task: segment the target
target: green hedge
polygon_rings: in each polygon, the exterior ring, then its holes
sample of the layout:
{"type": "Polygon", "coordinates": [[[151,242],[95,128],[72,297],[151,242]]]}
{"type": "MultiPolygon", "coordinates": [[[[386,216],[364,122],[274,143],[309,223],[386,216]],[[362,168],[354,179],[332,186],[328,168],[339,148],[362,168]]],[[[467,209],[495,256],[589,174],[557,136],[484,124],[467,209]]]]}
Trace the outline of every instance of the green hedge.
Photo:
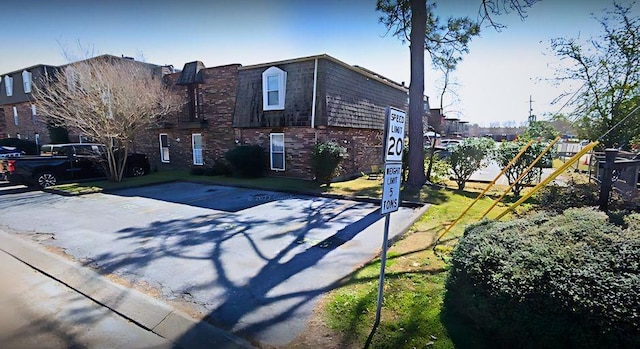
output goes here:
{"type": "Polygon", "coordinates": [[[311,161],[316,181],[323,184],[329,184],[332,180],[341,170],[341,162],[347,157],[346,149],[335,142],[322,142],[317,144],[313,147],[311,161]]]}
{"type": "Polygon", "coordinates": [[[445,300],[445,311],[471,323],[485,333],[495,347],[515,348],[640,348],[640,213],[625,217],[626,227],[611,224],[607,215],[589,208],[567,209],[563,214],[544,212],[525,218],[504,222],[485,221],[469,227],[453,253],[445,300]]]}
{"type": "Polygon", "coordinates": [[[264,149],[257,145],[241,145],[226,152],[224,157],[228,161],[234,176],[247,177],[259,177],[264,174],[266,167],[266,158],[264,149]]]}

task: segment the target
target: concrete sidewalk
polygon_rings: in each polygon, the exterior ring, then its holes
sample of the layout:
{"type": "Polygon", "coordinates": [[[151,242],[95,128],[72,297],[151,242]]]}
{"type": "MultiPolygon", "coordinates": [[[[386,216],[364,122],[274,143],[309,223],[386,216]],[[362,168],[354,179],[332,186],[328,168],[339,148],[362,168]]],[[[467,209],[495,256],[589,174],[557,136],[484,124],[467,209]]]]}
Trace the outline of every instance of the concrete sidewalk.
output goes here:
{"type": "Polygon", "coordinates": [[[253,348],[248,342],[229,333],[203,322],[199,322],[159,301],[139,292],[114,283],[93,271],[83,267],[45,250],[40,245],[20,239],[0,230],[0,249],[25,264],[72,289],[79,294],[140,327],[172,342],[178,347],[185,348],[253,348]]]}

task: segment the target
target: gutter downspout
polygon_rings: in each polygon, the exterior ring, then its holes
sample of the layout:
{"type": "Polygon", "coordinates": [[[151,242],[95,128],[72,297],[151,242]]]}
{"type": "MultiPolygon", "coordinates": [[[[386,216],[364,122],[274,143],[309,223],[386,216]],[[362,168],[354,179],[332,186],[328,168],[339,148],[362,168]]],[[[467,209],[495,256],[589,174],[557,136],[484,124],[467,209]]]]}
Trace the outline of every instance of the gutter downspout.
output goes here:
{"type": "Polygon", "coordinates": [[[314,72],[313,85],[313,96],[312,101],[311,122],[311,126],[314,130],[315,128],[315,115],[316,109],[317,87],[317,82],[318,64],[318,60],[316,57],[315,62],[314,72]]]}

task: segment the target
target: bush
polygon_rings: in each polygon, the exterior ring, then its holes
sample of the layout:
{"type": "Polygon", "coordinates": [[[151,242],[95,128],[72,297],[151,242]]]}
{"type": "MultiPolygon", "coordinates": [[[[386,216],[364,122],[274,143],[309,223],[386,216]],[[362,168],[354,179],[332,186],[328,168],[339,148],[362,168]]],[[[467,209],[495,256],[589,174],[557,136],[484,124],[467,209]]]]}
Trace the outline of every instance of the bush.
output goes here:
{"type": "Polygon", "coordinates": [[[206,169],[204,175],[209,176],[232,176],[232,170],[228,162],[223,158],[214,159],[214,163],[212,167],[206,169]]]}
{"type": "Polygon", "coordinates": [[[38,155],[39,151],[38,147],[36,143],[31,141],[15,138],[7,138],[5,139],[0,139],[0,146],[5,146],[14,147],[18,150],[28,155],[38,155]]]}
{"type": "Polygon", "coordinates": [[[445,311],[471,322],[485,333],[495,347],[544,348],[640,348],[640,297],[637,291],[640,287],[640,215],[632,214],[626,218],[627,228],[610,224],[605,214],[588,208],[567,209],[563,214],[539,213],[526,218],[503,222],[484,221],[466,229],[465,234],[454,251],[445,300],[445,311]]]}
{"type": "Polygon", "coordinates": [[[226,152],[224,157],[228,161],[234,176],[249,177],[255,178],[263,175],[265,171],[265,152],[263,148],[257,145],[241,145],[226,152]]]}
{"type": "MultiPolygon", "coordinates": [[[[578,183],[571,181],[566,185],[559,186],[557,185],[548,185],[538,191],[534,196],[538,203],[539,210],[550,211],[560,213],[569,208],[588,207],[594,207],[599,206],[599,202],[600,186],[595,183],[578,183]]],[[[623,210],[625,207],[624,201],[616,191],[612,191],[610,196],[609,205],[610,211],[623,210]]]]}
{"type": "MultiPolygon", "coordinates": [[[[531,145],[505,173],[508,180],[509,185],[513,184],[535,160],[542,152],[546,148],[548,144],[537,142],[531,145]]],[[[493,152],[493,157],[500,167],[504,168],[515,158],[522,148],[526,146],[527,141],[521,140],[512,142],[502,142],[500,146],[493,152]]],[[[552,162],[551,154],[547,153],[540,160],[520,181],[513,186],[512,191],[515,196],[519,196],[523,188],[527,185],[535,183],[541,176],[543,167],[550,167],[552,162]]]]}
{"type": "Polygon", "coordinates": [[[341,163],[347,156],[346,149],[335,142],[322,142],[316,144],[313,149],[311,163],[312,161],[312,167],[315,174],[315,180],[322,184],[329,184],[334,177],[342,170],[341,163]]]}
{"type": "Polygon", "coordinates": [[[449,149],[450,155],[445,159],[450,166],[459,190],[463,190],[467,181],[473,173],[479,169],[487,166],[485,159],[490,153],[494,146],[494,140],[487,138],[467,138],[457,145],[451,146],[449,149]]]}
{"type": "MultiPolygon", "coordinates": [[[[444,160],[435,157],[431,160],[433,161],[432,166],[430,178],[430,182],[435,183],[442,183],[448,180],[450,171],[451,169],[448,163],[444,160]]],[[[426,156],[425,161],[425,168],[428,168],[430,160],[430,158],[426,156]]]]}

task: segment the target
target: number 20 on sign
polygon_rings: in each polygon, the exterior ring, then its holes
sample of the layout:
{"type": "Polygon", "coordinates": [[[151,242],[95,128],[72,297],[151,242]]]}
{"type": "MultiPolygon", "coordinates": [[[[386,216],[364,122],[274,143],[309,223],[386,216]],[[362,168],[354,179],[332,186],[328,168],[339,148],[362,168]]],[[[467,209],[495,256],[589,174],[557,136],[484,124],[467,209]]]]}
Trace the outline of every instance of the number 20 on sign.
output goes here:
{"type": "Polygon", "coordinates": [[[385,162],[401,162],[404,148],[404,134],[406,114],[401,110],[389,107],[387,110],[387,122],[386,143],[384,153],[384,158],[385,162]]]}

